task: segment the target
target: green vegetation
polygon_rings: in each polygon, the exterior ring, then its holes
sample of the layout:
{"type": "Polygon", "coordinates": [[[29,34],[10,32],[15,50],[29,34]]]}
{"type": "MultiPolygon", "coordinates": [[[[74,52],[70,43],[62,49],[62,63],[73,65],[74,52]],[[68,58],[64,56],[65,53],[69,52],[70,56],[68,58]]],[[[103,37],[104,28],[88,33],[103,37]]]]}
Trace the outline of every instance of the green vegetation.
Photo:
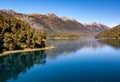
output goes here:
{"type": "Polygon", "coordinates": [[[45,35],[49,38],[48,39],[56,40],[69,39],[79,39],[80,38],[80,34],[74,34],[70,33],[72,34],[68,33],[47,33],[47,35],[45,35]]]}
{"type": "Polygon", "coordinates": [[[0,14],[0,52],[14,50],[24,49],[27,48],[38,48],[45,47],[45,45],[44,41],[46,38],[46,33],[43,31],[38,31],[34,30],[27,24],[18,19],[11,17],[6,15],[0,14]]]}
{"type": "Polygon", "coordinates": [[[95,37],[100,39],[105,38],[116,39],[120,39],[120,25],[116,26],[116,27],[103,31],[95,36],[95,37]]]}

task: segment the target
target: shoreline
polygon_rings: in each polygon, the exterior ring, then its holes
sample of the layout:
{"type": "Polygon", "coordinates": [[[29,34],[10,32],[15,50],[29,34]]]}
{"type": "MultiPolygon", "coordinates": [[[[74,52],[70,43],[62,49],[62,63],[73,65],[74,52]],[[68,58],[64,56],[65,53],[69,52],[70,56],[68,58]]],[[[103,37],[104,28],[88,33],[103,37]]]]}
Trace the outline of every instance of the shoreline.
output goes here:
{"type": "Polygon", "coordinates": [[[42,50],[46,50],[56,48],[53,46],[48,46],[50,47],[40,48],[28,49],[20,50],[8,51],[6,51],[2,53],[0,53],[0,58],[2,56],[6,56],[6,55],[18,53],[27,52],[38,51],[42,50]]]}

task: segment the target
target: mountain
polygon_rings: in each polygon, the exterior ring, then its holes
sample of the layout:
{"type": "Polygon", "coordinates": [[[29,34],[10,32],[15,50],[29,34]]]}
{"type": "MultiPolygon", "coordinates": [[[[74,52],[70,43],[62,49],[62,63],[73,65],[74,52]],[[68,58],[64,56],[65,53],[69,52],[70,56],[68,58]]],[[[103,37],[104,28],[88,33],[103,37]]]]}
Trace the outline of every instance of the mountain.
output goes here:
{"type": "Polygon", "coordinates": [[[83,25],[91,31],[98,33],[104,30],[109,29],[109,27],[103,24],[98,23],[94,22],[89,24],[85,24],[83,25]]]}
{"type": "Polygon", "coordinates": [[[101,32],[94,37],[99,38],[101,38],[99,39],[104,38],[117,39],[120,39],[120,25],[117,26],[112,28],[101,32]]]}
{"type": "Polygon", "coordinates": [[[5,14],[10,16],[21,20],[29,24],[32,28],[40,30],[44,30],[49,33],[62,33],[75,34],[73,33],[78,34],[94,34],[102,31],[108,29],[108,27],[104,25],[95,23],[93,24],[84,24],[80,23],[76,20],[74,19],[70,19],[66,17],[59,17],[54,14],[44,14],[46,15],[36,13],[32,14],[28,14],[16,13],[15,11],[11,10],[0,10],[0,13],[5,14]]]}

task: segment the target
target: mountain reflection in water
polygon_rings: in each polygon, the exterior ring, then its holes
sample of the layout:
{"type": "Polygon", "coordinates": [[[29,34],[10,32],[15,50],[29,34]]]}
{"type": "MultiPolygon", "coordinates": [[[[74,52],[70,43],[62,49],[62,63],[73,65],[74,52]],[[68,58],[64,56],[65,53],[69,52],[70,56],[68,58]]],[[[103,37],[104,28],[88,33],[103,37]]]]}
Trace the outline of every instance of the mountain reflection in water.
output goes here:
{"type": "Polygon", "coordinates": [[[94,50],[95,50],[102,47],[104,45],[102,44],[101,44],[97,41],[94,39],[86,39],[82,40],[69,40],[71,41],[67,40],[62,40],[54,41],[50,41],[50,44],[55,46],[55,49],[45,51],[47,52],[47,56],[49,56],[49,58],[54,58],[58,56],[58,55],[65,54],[63,55],[67,54],[66,55],[69,53],[74,53],[79,50],[85,48],[83,49],[88,48],[94,50]]]}
{"type": "Polygon", "coordinates": [[[105,40],[86,39],[82,39],[80,40],[63,40],[49,41],[48,43],[55,46],[55,48],[50,50],[33,52],[28,52],[22,53],[12,54],[5,56],[0,57],[0,82],[26,82],[81,82],[79,81],[86,82],[91,82],[89,81],[96,82],[119,82],[120,80],[119,76],[120,76],[120,50],[120,40],[111,40],[103,39],[105,40]]]}

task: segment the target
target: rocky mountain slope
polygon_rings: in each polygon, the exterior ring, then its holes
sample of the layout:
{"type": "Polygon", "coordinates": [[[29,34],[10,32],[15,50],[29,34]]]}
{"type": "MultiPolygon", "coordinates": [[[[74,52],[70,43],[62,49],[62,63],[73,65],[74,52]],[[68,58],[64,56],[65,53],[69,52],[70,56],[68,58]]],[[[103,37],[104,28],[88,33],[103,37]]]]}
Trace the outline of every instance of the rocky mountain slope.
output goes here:
{"type": "Polygon", "coordinates": [[[81,33],[86,34],[92,34],[100,32],[109,28],[110,27],[108,27],[104,25],[95,23],[89,24],[84,24],[80,23],[74,19],[70,19],[66,17],[59,17],[54,14],[44,14],[46,15],[40,14],[28,14],[16,13],[15,11],[11,10],[0,10],[0,13],[9,15],[10,16],[14,17],[23,21],[27,23],[32,27],[36,29],[43,30],[47,31],[45,32],[64,33],[76,33],[80,34],[78,33],[83,34],[81,33]]]}
{"type": "Polygon", "coordinates": [[[89,24],[85,24],[83,25],[91,31],[98,33],[104,30],[109,29],[109,27],[103,24],[98,23],[94,22],[89,24]]]}

